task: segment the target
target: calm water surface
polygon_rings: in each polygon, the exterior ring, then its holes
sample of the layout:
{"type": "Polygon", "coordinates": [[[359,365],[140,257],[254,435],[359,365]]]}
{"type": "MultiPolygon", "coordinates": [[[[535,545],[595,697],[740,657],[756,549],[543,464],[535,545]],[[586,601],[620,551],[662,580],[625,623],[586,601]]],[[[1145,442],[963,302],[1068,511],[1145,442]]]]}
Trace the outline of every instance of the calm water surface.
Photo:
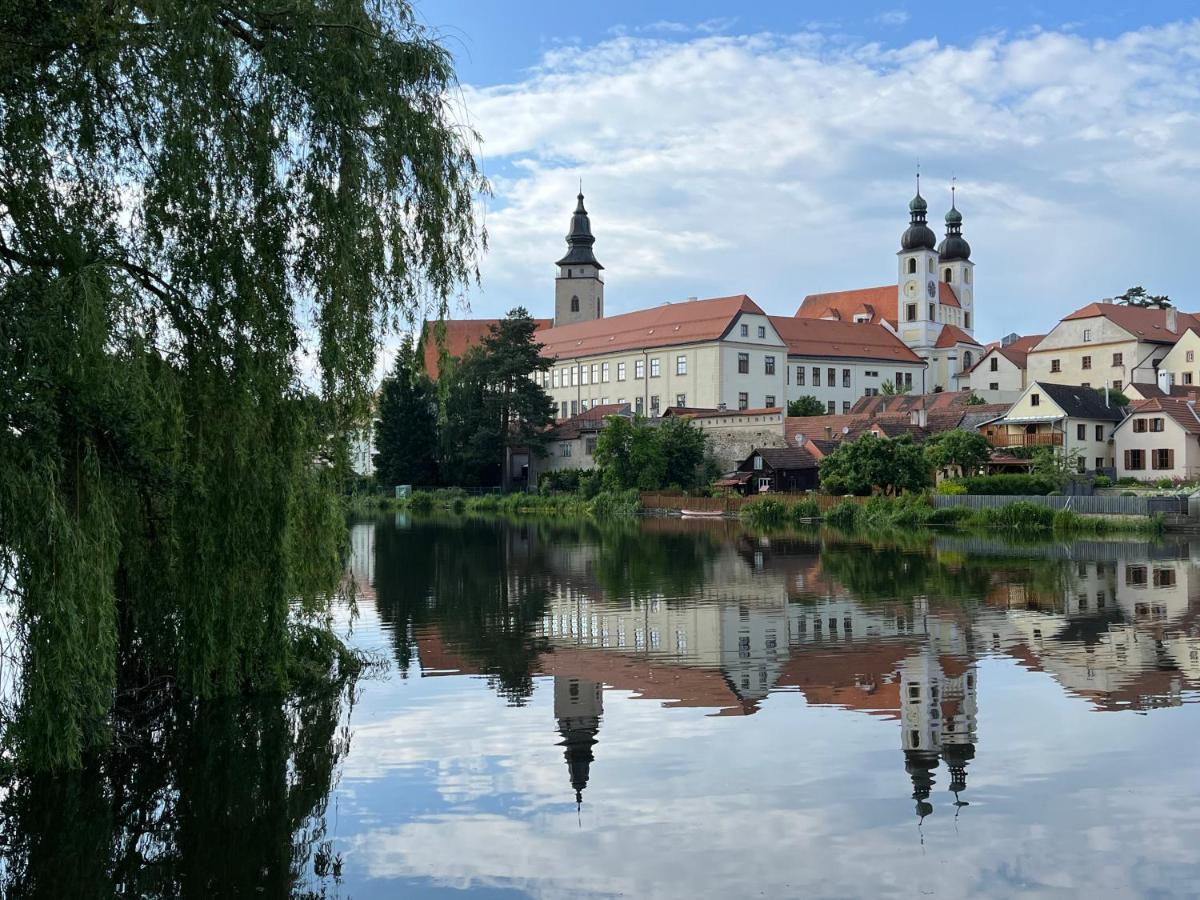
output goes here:
{"type": "MultiPolygon", "coordinates": [[[[824,535],[760,537],[727,523],[648,520],[626,528],[409,519],[400,516],[354,526],[352,572],[360,588],[356,612],[339,610],[338,626],[354,644],[387,657],[388,671],[361,680],[353,696],[284,711],[242,708],[183,723],[173,744],[104,774],[109,788],[99,802],[77,787],[32,790],[5,827],[24,829],[8,883],[29,886],[41,867],[82,867],[56,830],[105,816],[93,834],[114,891],[149,894],[237,894],[366,897],[739,897],[1196,896],[1200,888],[1200,705],[1200,545],[1088,542],[1020,547],[950,535],[903,535],[873,544],[824,535]],[[168,773],[147,778],[143,770],[157,761],[168,773]],[[76,814],[46,812],[46,797],[76,814]]],[[[70,885],[71,873],[46,871],[38,884],[70,885]]]]}

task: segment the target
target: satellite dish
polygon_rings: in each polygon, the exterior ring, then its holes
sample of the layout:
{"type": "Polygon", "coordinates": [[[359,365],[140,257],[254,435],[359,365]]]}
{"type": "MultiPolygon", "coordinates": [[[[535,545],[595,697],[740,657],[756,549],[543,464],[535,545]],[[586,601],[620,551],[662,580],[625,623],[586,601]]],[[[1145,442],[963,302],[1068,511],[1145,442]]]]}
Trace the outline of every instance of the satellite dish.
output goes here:
{"type": "Polygon", "coordinates": [[[806,439],[804,434],[797,434],[795,439],[797,446],[803,446],[806,439]]]}
{"type": "Polygon", "coordinates": [[[842,431],[842,435],[847,435],[849,431],[849,427],[847,426],[843,426],[842,431]]]}

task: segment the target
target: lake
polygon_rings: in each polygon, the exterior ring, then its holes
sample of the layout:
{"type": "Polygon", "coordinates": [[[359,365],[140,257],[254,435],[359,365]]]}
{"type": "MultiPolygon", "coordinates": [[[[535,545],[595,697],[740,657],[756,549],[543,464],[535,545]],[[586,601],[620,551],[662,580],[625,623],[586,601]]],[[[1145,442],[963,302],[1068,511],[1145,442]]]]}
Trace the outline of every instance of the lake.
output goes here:
{"type": "Polygon", "coordinates": [[[5,796],[3,880],[10,893],[355,897],[736,897],[1195,896],[1200,889],[1200,759],[1200,545],[1179,541],[1087,541],[1019,546],[950,532],[901,533],[867,541],[826,533],[764,535],[724,522],[649,519],[621,526],[394,516],[353,526],[351,567],[358,599],[336,610],[335,628],[379,660],[346,696],[215,705],[179,713],[79,776],[34,781],[5,796]]]}

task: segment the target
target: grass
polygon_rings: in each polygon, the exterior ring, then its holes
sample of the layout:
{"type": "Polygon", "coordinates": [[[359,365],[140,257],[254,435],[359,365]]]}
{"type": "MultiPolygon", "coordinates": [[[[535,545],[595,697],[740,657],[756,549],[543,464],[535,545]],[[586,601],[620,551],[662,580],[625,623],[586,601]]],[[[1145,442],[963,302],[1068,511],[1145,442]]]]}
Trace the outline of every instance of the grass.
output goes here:
{"type": "Polygon", "coordinates": [[[604,492],[591,499],[575,493],[552,494],[548,495],[521,493],[467,496],[461,490],[444,489],[430,492],[415,492],[408,498],[401,499],[383,496],[357,495],[346,498],[346,508],[349,513],[368,514],[383,511],[407,511],[421,514],[441,510],[459,514],[484,514],[518,516],[580,517],[585,515],[603,519],[636,515],[640,508],[638,491],[604,492]]]}

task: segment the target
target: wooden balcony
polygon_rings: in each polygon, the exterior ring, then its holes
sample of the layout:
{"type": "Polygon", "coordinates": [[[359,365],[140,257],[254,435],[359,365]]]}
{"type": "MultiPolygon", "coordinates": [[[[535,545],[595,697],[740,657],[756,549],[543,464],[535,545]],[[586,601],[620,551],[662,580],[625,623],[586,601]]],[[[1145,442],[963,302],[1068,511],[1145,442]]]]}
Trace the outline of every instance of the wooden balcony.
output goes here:
{"type": "Polygon", "coordinates": [[[1042,433],[1003,433],[991,434],[986,436],[991,445],[998,448],[1033,447],[1058,447],[1063,445],[1063,434],[1059,432],[1044,432],[1042,433]]]}

